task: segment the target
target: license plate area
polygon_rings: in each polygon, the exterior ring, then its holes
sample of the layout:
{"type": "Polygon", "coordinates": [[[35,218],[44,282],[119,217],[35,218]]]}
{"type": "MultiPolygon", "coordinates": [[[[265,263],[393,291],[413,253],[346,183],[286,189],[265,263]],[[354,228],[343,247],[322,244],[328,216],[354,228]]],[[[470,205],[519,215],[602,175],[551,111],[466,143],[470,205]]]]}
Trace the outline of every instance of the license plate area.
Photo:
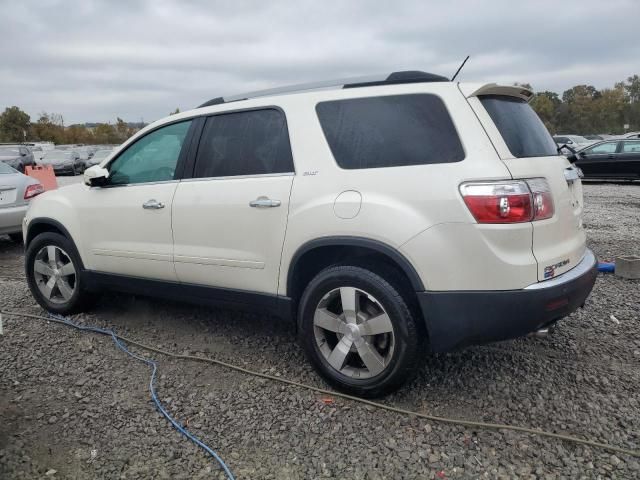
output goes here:
{"type": "Polygon", "coordinates": [[[16,188],[6,188],[0,187],[0,205],[6,205],[14,203],[16,199],[16,188]]]}

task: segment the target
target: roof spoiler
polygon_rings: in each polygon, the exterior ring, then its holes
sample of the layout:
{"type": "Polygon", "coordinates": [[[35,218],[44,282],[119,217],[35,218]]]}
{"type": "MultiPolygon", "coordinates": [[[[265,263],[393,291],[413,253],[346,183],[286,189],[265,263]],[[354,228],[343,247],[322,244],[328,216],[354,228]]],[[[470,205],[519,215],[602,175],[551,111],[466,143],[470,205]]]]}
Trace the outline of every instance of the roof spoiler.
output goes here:
{"type": "Polygon", "coordinates": [[[533,92],[526,88],[519,86],[503,86],[493,83],[489,84],[486,84],[477,89],[467,96],[467,98],[475,96],[494,95],[500,95],[516,97],[529,102],[533,97],[533,92]]]}

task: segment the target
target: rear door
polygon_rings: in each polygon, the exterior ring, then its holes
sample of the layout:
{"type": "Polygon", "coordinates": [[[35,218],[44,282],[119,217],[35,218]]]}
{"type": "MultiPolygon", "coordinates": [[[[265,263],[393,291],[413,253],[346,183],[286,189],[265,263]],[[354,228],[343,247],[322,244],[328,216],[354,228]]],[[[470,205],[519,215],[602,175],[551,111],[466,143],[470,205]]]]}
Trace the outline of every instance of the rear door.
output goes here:
{"type": "Polygon", "coordinates": [[[614,174],[616,169],[615,162],[619,142],[614,141],[610,142],[604,142],[588,148],[580,152],[580,160],[575,163],[580,167],[586,177],[601,178],[605,178],[614,174]]]}
{"type": "Polygon", "coordinates": [[[284,112],[275,107],[218,114],[206,119],[198,145],[192,177],[179,183],[174,199],[172,216],[175,270],[181,282],[242,290],[276,294],[280,262],[288,214],[289,200],[294,174],[293,162],[284,112]]]}
{"type": "Polygon", "coordinates": [[[577,265],[585,253],[586,239],[582,223],[583,200],[581,183],[567,158],[558,154],[556,144],[542,122],[528,104],[532,93],[519,87],[502,87],[494,85],[487,85],[467,93],[468,100],[478,117],[503,161],[514,179],[544,178],[547,182],[553,197],[555,212],[552,218],[531,222],[533,227],[532,242],[532,251],[538,263],[538,280],[542,281],[565,272],[577,265]]]}
{"type": "Polygon", "coordinates": [[[616,159],[615,160],[616,170],[619,176],[626,178],[640,178],[640,140],[626,140],[620,143],[622,144],[616,159]]]}

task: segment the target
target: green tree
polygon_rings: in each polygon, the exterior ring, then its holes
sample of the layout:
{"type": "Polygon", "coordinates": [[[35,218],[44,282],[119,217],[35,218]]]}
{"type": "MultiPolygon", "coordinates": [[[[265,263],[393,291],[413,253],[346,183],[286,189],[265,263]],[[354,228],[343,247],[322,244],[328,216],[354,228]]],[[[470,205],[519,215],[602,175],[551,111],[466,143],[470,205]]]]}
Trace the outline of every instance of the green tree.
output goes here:
{"type": "Polygon", "coordinates": [[[169,113],[169,115],[172,115],[180,113],[180,109],[178,108],[177,107],[175,111],[169,113]]]}
{"type": "Polygon", "coordinates": [[[31,125],[30,139],[38,141],[50,141],[59,144],[67,143],[66,141],[63,117],[59,114],[42,112],[39,117],[37,122],[31,125]]]}
{"type": "Polygon", "coordinates": [[[12,142],[23,142],[30,128],[30,116],[15,105],[11,107],[7,107],[4,112],[0,116],[0,137],[3,141],[12,142]]]}

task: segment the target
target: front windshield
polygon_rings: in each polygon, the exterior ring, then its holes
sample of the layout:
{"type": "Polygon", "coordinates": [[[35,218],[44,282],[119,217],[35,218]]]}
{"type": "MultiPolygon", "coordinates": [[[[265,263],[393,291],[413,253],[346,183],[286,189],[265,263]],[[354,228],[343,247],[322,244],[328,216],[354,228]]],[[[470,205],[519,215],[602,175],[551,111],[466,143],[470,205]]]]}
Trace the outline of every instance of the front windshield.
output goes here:
{"type": "Polygon", "coordinates": [[[13,174],[18,173],[17,171],[8,165],[4,163],[0,162],[0,174],[13,174]]]}
{"type": "Polygon", "coordinates": [[[66,159],[70,158],[70,152],[66,151],[54,151],[48,153],[43,157],[46,159],[66,159]]]}

